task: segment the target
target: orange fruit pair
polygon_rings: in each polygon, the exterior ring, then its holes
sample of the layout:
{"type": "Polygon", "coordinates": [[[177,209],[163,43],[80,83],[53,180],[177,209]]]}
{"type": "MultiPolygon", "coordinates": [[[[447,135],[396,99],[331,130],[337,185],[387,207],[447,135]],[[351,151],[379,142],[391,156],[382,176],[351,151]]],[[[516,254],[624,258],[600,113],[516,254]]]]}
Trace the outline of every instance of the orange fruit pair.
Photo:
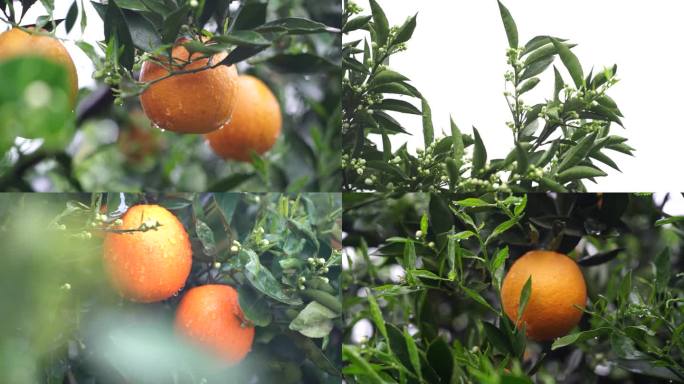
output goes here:
{"type": "MultiPolygon", "coordinates": [[[[167,299],[182,289],[191,271],[192,249],[188,234],[183,225],[173,213],[158,205],[137,205],[128,209],[122,218],[122,223],[106,234],[104,242],[104,263],[112,283],[122,296],[133,301],[148,303],[167,299]]],[[[177,309],[176,320],[177,331],[192,341],[206,348],[228,364],[235,364],[244,358],[250,350],[254,336],[254,327],[246,324],[243,313],[239,305],[238,294],[234,288],[224,285],[205,285],[190,289],[182,298],[177,309]]]]}
{"type": "Polygon", "coordinates": [[[527,253],[514,262],[503,281],[501,293],[504,311],[511,320],[515,322],[517,318],[521,292],[528,278],[532,279],[530,295],[520,321],[526,325],[526,333],[529,338],[536,341],[547,341],[565,335],[580,322],[583,312],[580,308],[584,308],[587,297],[585,280],[580,269],[575,261],[567,256],[556,252],[538,250],[527,253]]]}
{"type": "Polygon", "coordinates": [[[238,76],[234,65],[229,66],[221,65],[207,69],[202,68],[218,64],[226,57],[225,53],[216,54],[208,58],[202,58],[203,54],[199,52],[192,54],[182,45],[188,39],[183,39],[172,49],[171,60],[167,57],[162,57],[143,63],[139,81],[151,84],[142,94],[140,100],[144,111],[151,121],[160,128],[180,133],[205,134],[210,146],[216,154],[226,159],[249,161],[253,152],[262,154],[272,147],[280,133],[282,124],[281,110],[277,99],[265,83],[251,75],[238,76]],[[171,75],[171,71],[180,73],[171,75]]]}

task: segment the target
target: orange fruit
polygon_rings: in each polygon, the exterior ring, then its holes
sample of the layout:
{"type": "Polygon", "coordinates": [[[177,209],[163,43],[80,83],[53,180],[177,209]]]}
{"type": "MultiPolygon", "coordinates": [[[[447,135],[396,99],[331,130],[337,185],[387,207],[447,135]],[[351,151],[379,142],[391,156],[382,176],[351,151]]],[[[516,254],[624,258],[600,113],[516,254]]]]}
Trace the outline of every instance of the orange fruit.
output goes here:
{"type": "MultiPolygon", "coordinates": [[[[150,120],[160,128],[180,133],[206,133],[216,130],[229,120],[234,108],[237,89],[237,71],[234,65],[228,66],[223,65],[197,72],[175,75],[161,80],[149,86],[140,97],[143,110],[150,120]]],[[[198,52],[191,55],[183,45],[177,45],[172,49],[173,71],[197,69],[218,63],[226,57],[225,53],[216,54],[208,58],[198,59],[205,55],[198,52]],[[192,63],[184,64],[192,59],[192,63]]],[[[158,61],[163,62],[164,66],[151,61],[144,62],[141,69],[140,81],[149,82],[165,77],[170,73],[165,66],[169,67],[169,57],[159,57],[158,61]]],[[[182,43],[188,39],[178,41],[182,43]]]]}
{"type": "Polygon", "coordinates": [[[156,229],[149,229],[145,231],[119,232],[107,232],[104,242],[104,263],[113,284],[123,297],[139,302],[153,302],[167,299],[182,289],[191,270],[192,252],[188,235],[182,224],[174,214],[159,205],[137,205],[128,209],[122,218],[123,223],[113,229],[122,230],[137,230],[144,224],[150,228],[157,223],[156,229]]]}
{"type": "Polygon", "coordinates": [[[209,350],[220,359],[231,365],[235,364],[242,360],[251,349],[255,332],[254,327],[246,324],[238,299],[238,293],[233,287],[225,285],[203,285],[191,289],[183,296],[177,309],[175,323],[177,331],[191,341],[209,350]]]}
{"type": "Polygon", "coordinates": [[[504,279],[501,292],[504,310],[506,314],[512,321],[516,321],[521,291],[530,275],[532,279],[530,297],[520,320],[526,324],[526,333],[529,338],[536,341],[547,341],[565,335],[579,323],[583,313],[577,306],[584,308],[586,301],[586,284],[580,269],[574,260],[563,254],[550,251],[536,250],[527,253],[514,262],[504,279]]]}
{"type": "Polygon", "coordinates": [[[67,73],[70,86],[69,95],[74,106],[78,90],[78,79],[75,65],[67,50],[59,40],[50,36],[34,34],[28,33],[18,28],[13,28],[0,34],[0,60],[4,60],[17,57],[28,56],[36,56],[50,60],[63,66],[67,73]]]}
{"type": "Polygon", "coordinates": [[[232,159],[246,162],[250,160],[251,151],[262,154],[271,148],[280,134],[282,123],[281,109],[277,99],[265,83],[253,76],[245,75],[239,77],[237,103],[231,120],[220,129],[206,135],[211,148],[218,155],[226,159],[232,159]]]}

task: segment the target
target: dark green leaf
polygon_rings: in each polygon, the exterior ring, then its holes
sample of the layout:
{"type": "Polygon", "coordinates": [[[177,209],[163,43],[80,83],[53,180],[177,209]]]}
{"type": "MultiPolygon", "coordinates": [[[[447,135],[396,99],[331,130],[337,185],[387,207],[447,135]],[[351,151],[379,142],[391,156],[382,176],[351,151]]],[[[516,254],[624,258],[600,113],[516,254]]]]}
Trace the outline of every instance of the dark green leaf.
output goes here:
{"type": "Polygon", "coordinates": [[[568,182],[580,179],[606,176],[607,174],[601,170],[597,168],[588,166],[574,166],[558,174],[556,178],[558,182],[564,184],[568,182]]]}
{"type": "Polygon", "coordinates": [[[423,97],[422,102],[423,129],[424,141],[426,148],[432,144],[434,140],[434,130],[433,126],[431,109],[426,99],[423,97]]]}
{"type": "Polygon", "coordinates": [[[247,278],[254,288],[272,298],[283,303],[293,305],[301,305],[303,301],[299,298],[290,296],[284,292],[282,287],[278,281],[274,278],[269,269],[260,264],[258,255],[253,251],[242,248],[240,251],[240,259],[245,261],[244,271],[247,278]]]}
{"type": "Polygon", "coordinates": [[[379,46],[383,46],[387,43],[389,34],[389,24],[386,16],[384,12],[378,3],[374,0],[369,0],[370,5],[372,13],[374,24],[374,28],[377,38],[377,42],[379,46]]]}
{"type": "Polygon", "coordinates": [[[342,30],[343,33],[347,33],[359,29],[366,28],[372,16],[360,16],[349,20],[345,25],[342,30]]]}
{"type": "Polygon", "coordinates": [[[561,172],[579,163],[585,159],[590,152],[593,147],[596,137],[596,133],[594,132],[581,140],[573,147],[569,151],[564,154],[562,159],[558,167],[558,171],[561,172]]]}
{"type": "Polygon", "coordinates": [[[483,170],[486,164],[487,158],[487,152],[483,142],[477,129],[473,126],[474,140],[474,148],[472,164],[472,169],[474,174],[476,174],[483,170]]]}
{"type": "Polygon", "coordinates": [[[512,348],[508,339],[504,333],[491,323],[487,322],[482,322],[484,331],[488,341],[497,349],[502,353],[512,355],[513,353],[512,348]]]}
{"type": "Polygon", "coordinates": [[[583,86],[584,78],[583,70],[579,61],[577,58],[566,45],[551,37],[551,40],[556,48],[562,61],[573,79],[575,84],[578,89],[583,86]]]}
{"type": "Polygon", "coordinates": [[[400,27],[394,39],[393,43],[398,44],[403,43],[409,40],[412,36],[416,27],[416,22],[417,14],[412,17],[408,18],[404,24],[400,27]]]}
{"type": "Polygon", "coordinates": [[[517,27],[513,18],[508,9],[498,0],[498,4],[502,21],[505,29],[510,48],[518,49],[518,32],[517,27]]]}
{"type": "Polygon", "coordinates": [[[411,104],[403,100],[391,99],[385,99],[380,103],[373,106],[374,109],[386,110],[393,111],[410,114],[422,115],[422,112],[417,108],[411,104]]]}

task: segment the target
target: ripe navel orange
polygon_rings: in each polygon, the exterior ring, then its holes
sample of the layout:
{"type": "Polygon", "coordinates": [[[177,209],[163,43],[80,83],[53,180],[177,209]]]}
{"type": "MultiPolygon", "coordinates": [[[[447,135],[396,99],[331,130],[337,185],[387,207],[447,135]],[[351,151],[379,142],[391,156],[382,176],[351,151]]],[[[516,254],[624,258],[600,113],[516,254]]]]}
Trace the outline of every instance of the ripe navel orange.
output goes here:
{"type": "Polygon", "coordinates": [[[156,229],[123,233],[109,232],[104,238],[104,262],[112,282],[121,295],[131,300],[141,302],[152,302],[167,299],[179,291],[184,285],[191,269],[192,257],[191,246],[187,232],[176,216],[166,209],[157,205],[137,205],[128,209],[122,218],[123,224],[114,228],[118,230],[138,230],[144,223],[148,228],[157,224],[156,229]]]}
{"type": "Polygon", "coordinates": [[[507,315],[512,321],[516,321],[521,291],[530,275],[532,279],[531,291],[528,302],[520,320],[526,324],[526,333],[531,340],[544,341],[565,335],[580,322],[583,312],[574,306],[584,308],[586,301],[586,284],[580,269],[574,260],[565,255],[550,251],[536,250],[527,253],[514,262],[504,279],[501,292],[504,310],[507,315]]]}
{"type": "MultiPolygon", "coordinates": [[[[140,100],[144,111],[151,121],[160,128],[180,133],[192,133],[201,134],[213,131],[229,120],[234,108],[238,75],[235,66],[221,66],[192,73],[174,75],[152,84],[142,93],[140,100]]],[[[226,57],[225,53],[216,54],[209,58],[198,59],[204,55],[200,53],[191,54],[183,45],[177,45],[172,50],[173,66],[172,71],[194,70],[218,63],[226,57]]],[[[139,81],[150,82],[168,76],[170,72],[164,66],[169,66],[168,57],[162,57],[157,60],[165,65],[150,61],[143,62],[139,81]]]]}
{"type": "Polygon", "coordinates": [[[267,85],[257,78],[249,75],[239,76],[239,83],[236,108],[230,121],[224,124],[222,128],[206,135],[212,150],[218,155],[224,158],[242,161],[250,161],[250,155],[251,151],[261,154],[270,149],[274,144],[281,131],[282,121],[281,109],[278,101],[267,85]]]}
{"type": "Polygon", "coordinates": [[[244,316],[239,304],[237,291],[233,287],[215,284],[195,287],[189,290],[183,297],[177,309],[175,323],[177,331],[193,342],[208,349],[220,359],[231,365],[237,363],[243,359],[251,349],[255,332],[254,327],[245,324],[244,316]]]}
{"type": "Polygon", "coordinates": [[[52,61],[63,66],[67,72],[70,89],[69,95],[73,105],[75,103],[78,90],[78,79],[76,69],[73,60],[66,49],[59,40],[50,36],[34,34],[28,33],[18,28],[14,28],[0,34],[0,61],[12,58],[26,56],[38,56],[52,61]]]}

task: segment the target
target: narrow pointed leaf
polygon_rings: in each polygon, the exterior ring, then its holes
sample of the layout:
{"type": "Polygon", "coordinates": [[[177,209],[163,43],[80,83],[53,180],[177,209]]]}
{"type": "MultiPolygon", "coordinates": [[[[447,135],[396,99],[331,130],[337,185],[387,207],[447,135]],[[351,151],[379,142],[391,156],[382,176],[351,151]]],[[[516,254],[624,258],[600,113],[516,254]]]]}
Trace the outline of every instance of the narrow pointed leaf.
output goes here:
{"type": "Polygon", "coordinates": [[[518,32],[517,27],[513,18],[511,14],[507,8],[499,1],[498,4],[502,20],[506,33],[510,48],[518,48],[518,32]]]}
{"type": "Polygon", "coordinates": [[[583,70],[579,61],[577,58],[566,45],[551,37],[551,40],[556,48],[562,61],[570,74],[577,88],[582,87],[584,81],[584,77],[583,70]]]}

